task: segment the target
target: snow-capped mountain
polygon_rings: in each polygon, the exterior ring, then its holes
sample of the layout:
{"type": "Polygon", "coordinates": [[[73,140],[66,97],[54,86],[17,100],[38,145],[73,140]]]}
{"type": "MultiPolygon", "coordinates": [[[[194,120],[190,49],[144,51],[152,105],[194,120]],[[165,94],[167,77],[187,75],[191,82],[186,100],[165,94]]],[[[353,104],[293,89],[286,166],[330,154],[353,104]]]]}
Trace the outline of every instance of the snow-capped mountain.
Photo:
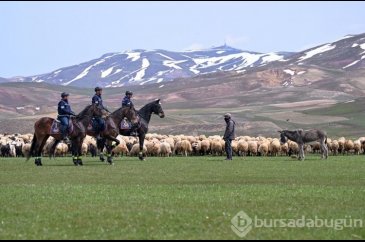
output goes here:
{"type": "Polygon", "coordinates": [[[322,45],[297,53],[286,52],[270,53],[260,53],[240,50],[226,45],[203,50],[194,50],[178,52],[163,50],[136,50],[106,54],[99,58],[77,65],[58,69],[49,73],[30,77],[19,77],[8,79],[0,79],[0,83],[7,81],[14,82],[43,82],[66,86],[93,87],[97,85],[105,87],[116,87],[157,83],[171,81],[177,78],[184,78],[204,74],[226,71],[234,71],[238,73],[245,73],[270,68],[290,69],[290,66],[301,66],[310,68],[312,66],[348,71],[365,67],[365,34],[358,35],[348,35],[334,42],[322,45]]]}
{"type": "Polygon", "coordinates": [[[365,33],[360,35],[348,35],[332,43],[328,43],[320,46],[315,47],[300,53],[293,55],[290,59],[290,63],[300,65],[314,65],[328,68],[332,69],[345,70],[352,70],[357,68],[361,68],[365,67],[365,33]]]}
{"type": "Polygon", "coordinates": [[[59,69],[47,74],[39,75],[31,77],[30,81],[37,82],[44,82],[68,86],[91,87],[98,85],[106,87],[116,87],[132,85],[143,85],[149,83],[159,83],[173,80],[176,78],[181,78],[221,71],[235,71],[242,72],[248,68],[262,66],[275,61],[284,61],[291,53],[270,53],[266,54],[244,51],[227,46],[222,46],[204,50],[196,50],[180,52],[175,52],[163,50],[134,50],[121,53],[112,53],[106,54],[97,59],[77,65],[59,69]]]}

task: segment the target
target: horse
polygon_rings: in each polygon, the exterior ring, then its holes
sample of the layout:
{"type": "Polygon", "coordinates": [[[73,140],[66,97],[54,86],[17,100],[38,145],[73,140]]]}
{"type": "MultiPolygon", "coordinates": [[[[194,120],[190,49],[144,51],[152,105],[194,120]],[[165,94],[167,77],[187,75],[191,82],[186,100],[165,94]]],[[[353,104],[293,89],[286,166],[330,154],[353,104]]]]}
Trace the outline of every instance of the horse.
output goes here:
{"type": "MultiPolygon", "coordinates": [[[[105,120],[105,128],[100,134],[104,141],[103,146],[97,145],[100,152],[100,160],[104,162],[104,156],[102,151],[104,147],[104,143],[107,142],[106,146],[107,150],[108,163],[111,164],[113,163],[111,155],[113,146],[112,147],[112,142],[115,141],[117,146],[121,142],[116,138],[119,133],[119,126],[122,120],[126,117],[134,126],[138,123],[136,110],[132,106],[131,108],[127,107],[128,108],[120,108],[106,117],[105,120]]],[[[95,137],[95,132],[91,124],[86,129],[86,135],[95,137]]],[[[50,155],[54,154],[56,147],[61,140],[57,140],[52,146],[50,150],[50,155]]]]}
{"type": "MultiPolygon", "coordinates": [[[[103,152],[104,147],[106,147],[107,155],[107,161],[109,164],[113,164],[112,150],[113,148],[112,142],[115,142],[117,147],[121,142],[116,138],[119,134],[120,124],[126,117],[129,122],[131,122],[132,126],[137,126],[139,121],[137,115],[137,111],[132,107],[126,107],[124,108],[120,108],[114,112],[109,115],[105,120],[105,126],[104,130],[100,134],[101,138],[102,137],[101,141],[97,142],[99,153],[100,151],[100,159],[103,163],[105,160],[103,152]]],[[[91,129],[87,129],[87,135],[91,136],[95,136],[95,132],[91,129]]]]}
{"type": "MultiPolygon", "coordinates": [[[[137,113],[138,126],[137,127],[135,126],[138,133],[139,143],[140,147],[139,158],[142,161],[146,160],[145,159],[145,155],[143,152],[144,143],[146,135],[148,132],[148,127],[153,113],[157,115],[161,118],[165,118],[165,114],[162,108],[161,102],[159,98],[158,100],[152,102],[148,104],[143,107],[138,111],[136,111],[137,113]]],[[[119,134],[123,136],[131,136],[131,130],[124,130],[119,127],[119,134]]],[[[102,140],[100,144],[98,144],[99,148],[104,148],[105,144],[105,140],[102,140]]]]}
{"type": "MultiPolygon", "coordinates": [[[[143,107],[138,111],[137,112],[139,120],[139,124],[136,130],[138,133],[140,149],[139,155],[139,159],[143,161],[145,160],[143,150],[146,135],[148,132],[148,127],[153,113],[157,115],[161,118],[165,118],[165,114],[162,108],[161,102],[159,98],[158,100],[152,102],[148,104],[143,107]]],[[[120,134],[124,136],[130,136],[131,131],[129,130],[124,130],[120,129],[120,134]]]]}
{"type": "Polygon", "coordinates": [[[288,139],[295,142],[299,145],[299,160],[305,160],[304,147],[305,144],[318,141],[320,142],[321,148],[322,159],[328,159],[327,135],[328,134],[324,131],[318,130],[310,130],[306,131],[302,130],[298,130],[292,131],[284,130],[282,131],[277,131],[279,132],[281,136],[281,140],[280,141],[282,145],[286,143],[287,143],[288,139]]]}
{"type": "MultiPolygon", "coordinates": [[[[80,159],[81,153],[82,143],[86,135],[86,128],[89,124],[93,116],[102,117],[106,112],[97,105],[93,104],[88,106],[74,118],[71,118],[71,122],[73,126],[73,130],[69,135],[71,141],[73,160],[74,165],[83,165],[81,158],[80,159]]],[[[42,151],[49,137],[51,136],[57,140],[61,140],[62,136],[60,132],[52,132],[52,127],[56,120],[48,117],[45,117],[40,119],[35,123],[34,128],[34,135],[31,146],[29,154],[27,156],[27,161],[31,157],[35,157],[35,165],[42,166],[41,155],[42,157],[42,151]]]]}

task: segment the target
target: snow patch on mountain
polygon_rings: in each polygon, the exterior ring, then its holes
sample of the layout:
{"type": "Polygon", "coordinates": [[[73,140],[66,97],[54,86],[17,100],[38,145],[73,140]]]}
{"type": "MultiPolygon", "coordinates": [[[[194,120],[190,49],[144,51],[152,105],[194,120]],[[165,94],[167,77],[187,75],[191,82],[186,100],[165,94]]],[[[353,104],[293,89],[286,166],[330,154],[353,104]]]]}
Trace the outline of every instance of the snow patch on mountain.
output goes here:
{"type": "Polygon", "coordinates": [[[305,55],[299,58],[299,61],[302,61],[311,58],[316,55],[332,50],[336,48],[336,45],[327,44],[320,47],[309,51],[305,53],[305,55]]]}
{"type": "Polygon", "coordinates": [[[101,71],[101,78],[105,78],[111,74],[114,68],[115,67],[110,67],[110,68],[104,71],[101,71]]]}
{"type": "Polygon", "coordinates": [[[161,53],[156,53],[159,55],[169,60],[172,60],[173,62],[174,59],[168,56],[161,53]]]}
{"type": "Polygon", "coordinates": [[[99,61],[92,65],[88,67],[76,77],[70,81],[62,84],[62,85],[66,86],[77,80],[78,80],[86,76],[93,67],[97,67],[96,66],[105,62],[105,59],[103,59],[99,61]]]}
{"type": "Polygon", "coordinates": [[[142,61],[142,67],[137,73],[134,79],[132,80],[135,81],[142,81],[145,75],[146,70],[150,65],[150,63],[148,59],[144,58],[142,61]]]}
{"type": "Polygon", "coordinates": [[[125,52],[127,53],[124,53],[128,55],[127,59],[131,59],[132,62],[134,62],[140,59],[140,57],[141,53],[137,52],[125,52]]]}
{"type": "Polygon", "coordinates": [[[292,76],[296,75],[295,74],[295,71],[289,69],[285,69],[287,70],[284,70],[284,72],[292,76]]]}
{"type": "Polygon", "coordinates": [[[284,56],[280,55],[278,55],[275,53],[270,53],[266,55],[267,56],[262,57],[262,61],[261,64],[265,64],[271,62],[277,61],[281,61],[284,60],[284,56]]]}
{"type": "Polygon", "coordinates": [[[58,70],[54,72],[54,74],[55,76],[62,72],[62,70],[58,70]]]}
{"type": "Polygon", "coordinates": [[[345,69],[355,65],[359,62],[361,61],[359,60],[357,60],[348,65],[342,68],[345,69]]]}
{"type": "Polygon", "coordinates": [[[174,61],[169,60],[171,61],[163,61],[163,65],[164,65],[170,68],[177,69],[181,70],[182,68],[179,66],[177,65],[179,64],[187,61],[188,60],[174,61]]]}

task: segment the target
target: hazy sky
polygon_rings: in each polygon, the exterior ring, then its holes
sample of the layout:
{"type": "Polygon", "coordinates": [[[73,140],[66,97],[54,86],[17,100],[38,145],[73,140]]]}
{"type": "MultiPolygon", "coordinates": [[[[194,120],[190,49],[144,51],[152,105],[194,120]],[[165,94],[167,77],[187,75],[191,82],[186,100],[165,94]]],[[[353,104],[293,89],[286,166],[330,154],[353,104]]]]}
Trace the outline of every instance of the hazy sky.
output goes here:
{"type": "Polygon", "coordinates": [[[0,2],[0,52],[1,56],[0,69],[0,77],[8,77],[20,75],[33,75],[49,72],[62,67],[68,66],[97,58],[106,53],[123,51],[131,49],[164,49],[180,51],[185,49],[200,48],[222,45],[225,41],[231,46],[242,49],[260,52],[285,51],[299,51],[315,45],[336,40],[347,34],[365,33],[365,2],[209,2],[68,2],[0,2]]]}

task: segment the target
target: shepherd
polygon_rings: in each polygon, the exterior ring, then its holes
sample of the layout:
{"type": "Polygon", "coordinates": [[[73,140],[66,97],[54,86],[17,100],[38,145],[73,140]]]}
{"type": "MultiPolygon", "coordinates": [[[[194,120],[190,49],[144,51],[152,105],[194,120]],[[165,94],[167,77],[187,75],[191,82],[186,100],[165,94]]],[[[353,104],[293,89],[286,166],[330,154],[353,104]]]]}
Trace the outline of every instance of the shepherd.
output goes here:
{"type": "Polygon", "coordinates": [[[227,156],[228,157],[224,160],[232,160],[233,158],[232,142],[235,138],[235,122],[232,118],[232,114],[228,113],[224,115],[224,117],[226,124],[227,124],[226,129],[224,136],[225,145],[225,149],[227,156]]]}

